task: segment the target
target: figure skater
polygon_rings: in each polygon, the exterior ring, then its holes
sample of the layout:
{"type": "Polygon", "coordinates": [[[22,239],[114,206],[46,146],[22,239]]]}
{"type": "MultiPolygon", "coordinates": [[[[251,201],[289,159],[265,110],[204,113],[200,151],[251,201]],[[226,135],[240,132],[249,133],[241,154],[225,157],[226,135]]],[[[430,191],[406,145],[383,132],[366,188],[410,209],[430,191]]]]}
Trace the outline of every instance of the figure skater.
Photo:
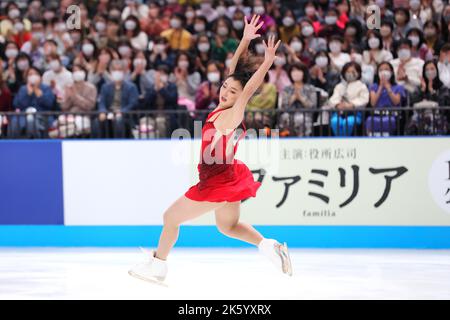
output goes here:
{"type": "Polygon", "coordinates": [[[238,239],[257,246],[259,252],[268,258],[283,273],[292,276],[292,271],[291,263],[286,243],[282,244],[275,240],[265,238],[249,224],[239,221],[241,200],[254,196],[262,183],[254,181],[252,173],[243,162],[234,158],[239,141],[245,135],[246,129],[243,121],[245,109],[249,100],[263,82],[265,76],[276,58],[276,51],[280,44],[280,39],[275,45],[275,38],[271,36],[264,42],[265,50],[264,62],[256,69],[255,65],[256,57],[240,57],[247,51],[250,41],[260,36],[257,32],[264,22],[258,24],[260,16],[253,16],[249,23],[244,17],[245,27],[242,39],[231,61],[228,75],[220,88],[220,101],[217,107],[208,116],[202,129],[202,141],[200,161],[197,167],[199,174],[199,182],[190,188],[165,211],[163,220],[164,224],[157,249],[148,251],[146,261],[135,266],[129,271],[130,275],[143,280],[162,283],[166,277],[168,269],[166,261],[170,251],[178,239],[180,224],[214,210],[218,229],[227,236],[238,239]],[[242,123],[244,130],[233,147],[232,138],[235,130],[242,123]]]}

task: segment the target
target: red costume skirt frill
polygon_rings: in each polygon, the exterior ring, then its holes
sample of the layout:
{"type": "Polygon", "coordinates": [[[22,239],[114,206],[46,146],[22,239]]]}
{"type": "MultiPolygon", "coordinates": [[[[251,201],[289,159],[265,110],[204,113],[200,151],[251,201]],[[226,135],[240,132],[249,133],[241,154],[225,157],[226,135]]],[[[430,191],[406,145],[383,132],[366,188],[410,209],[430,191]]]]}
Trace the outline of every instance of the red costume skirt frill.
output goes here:
{"type": "Polygon", "coordinates": [[[189,188],[185,195],[189,199],[197,201],[222,202],[225,201],[231,202],[238,201],[251,197],[255,197],[258,189],[262,184],[254,180],[253,175],[247,166],[241,160],[233,159],[233,164],[203,164],[199,163],[197,167],[200,181],[195,185],[189,188]]]}

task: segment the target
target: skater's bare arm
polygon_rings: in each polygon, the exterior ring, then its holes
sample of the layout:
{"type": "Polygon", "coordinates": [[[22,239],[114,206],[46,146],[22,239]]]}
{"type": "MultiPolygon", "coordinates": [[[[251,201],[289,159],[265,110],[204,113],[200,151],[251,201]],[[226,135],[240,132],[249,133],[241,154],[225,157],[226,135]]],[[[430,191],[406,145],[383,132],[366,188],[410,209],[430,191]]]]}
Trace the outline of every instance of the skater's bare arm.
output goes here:
{"type": "Polygon", "coordinates": [[[241,123],[244,116],[245,109],[248,102],[252,96],[261,85],[267,72],[268,72],[276,57],[275,53],[281,42],[280,39],[275,45],[275,37],[270,35],[267,45],[264,41],[265,51],[265,56],[264,61],[246,84],[242,92],[237,99],[232,109],[229,109],[233,112],[224,113],[221,117],[221,122],[217,124],[221,131],[226,132],[229,130],[234,130],[241,123]]]}
{"type": "Polygon", "coordinates": [[[261,36],[262,35],[255,33],[260,29],[264,22],[258,23],[260,16],[254,15],[249,23],[244,15],[245,30],[244,31],[243,36],[235,53],[231,61],[229,68],[229,74],[227,75],[233,74],[235,70],[238,62],[241,55],[247,52],[249,44],[252,40],[261,36]]]}

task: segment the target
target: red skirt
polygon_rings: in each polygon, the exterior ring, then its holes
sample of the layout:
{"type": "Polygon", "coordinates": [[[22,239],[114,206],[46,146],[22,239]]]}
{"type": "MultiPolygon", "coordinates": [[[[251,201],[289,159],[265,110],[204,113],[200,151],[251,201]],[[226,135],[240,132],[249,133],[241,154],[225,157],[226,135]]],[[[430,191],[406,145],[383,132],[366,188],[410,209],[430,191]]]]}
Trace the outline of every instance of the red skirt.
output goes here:
{"type": "Polygon", "coordinates": [[[241,161],[233,158],[233,164],[224,164],[213,166],[211,166],[211,170],[201,170],[201,163],[197,166],[199,173],[200,181],[195,185],[189,188],[185,195],[189,199],[197,201],[222,202],[225,201],[231,202],[238,201],[251,197],[255,197],[258,189],[261,185],[261,183],[254,180],[253,175],[247,166],[241,161]]]}

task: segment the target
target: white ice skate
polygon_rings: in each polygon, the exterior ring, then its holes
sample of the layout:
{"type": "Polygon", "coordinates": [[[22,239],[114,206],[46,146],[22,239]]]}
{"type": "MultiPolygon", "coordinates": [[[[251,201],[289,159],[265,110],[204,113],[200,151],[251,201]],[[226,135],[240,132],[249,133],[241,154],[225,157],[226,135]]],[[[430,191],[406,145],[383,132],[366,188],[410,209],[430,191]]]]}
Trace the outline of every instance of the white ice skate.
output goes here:
{"type": "Polygon", "coordinates": [[[292,266],[287,246],[286,242],[283,244],[281,244],[277,241],[273,239],[264,239],[259,243],[258,248],[259,252],[269,259],[276,267],[276,268],[280,270],[285,274],[292,276],[292,266]]]}
{"type": "Polygon", "coordinates": [[[146,255],[146,261],[136,265],[128,271],[129,275],[142,280],[150,282],[167,287],[167,285],[164,281],[166,277],[168,269],[166,261],[159,259],[155,257],[156,251],[154,250],[147,250],[141,247],[140,246],[141,251],[146,255]]]}

